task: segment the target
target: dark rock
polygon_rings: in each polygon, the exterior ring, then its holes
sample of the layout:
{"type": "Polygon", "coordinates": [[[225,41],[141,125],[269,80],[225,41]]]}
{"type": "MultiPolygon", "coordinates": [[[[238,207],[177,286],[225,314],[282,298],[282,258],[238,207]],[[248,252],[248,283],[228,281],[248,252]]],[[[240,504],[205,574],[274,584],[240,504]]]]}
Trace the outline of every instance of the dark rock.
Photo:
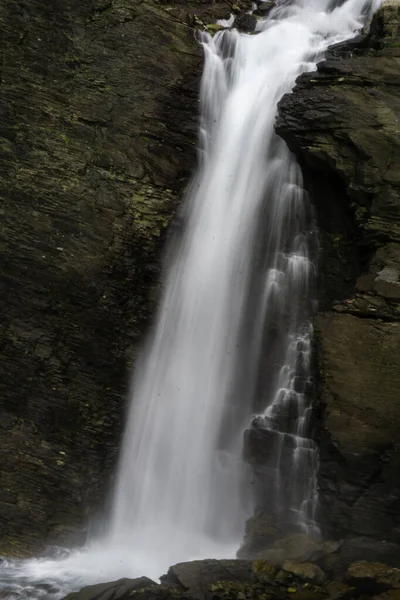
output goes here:
{"type": "Polygon", "coordinates": [[[400,589],[400,570],[381,563],[377,563],[366,561],[359,561],[352,564],[348,569],[346,575],[346,581],[358,589],[370,592],[380,592],[389,589],[400,589]]]}
{"type": "Polygon", "coordinates": [[[300,563],[301,562],[305,562],[312,561],[320,557],[323,553],[322,544],[318,543],[305,533],[299,533],[294,535],[284,538],[275,542],[274,547],[283,550],[286,560],[300,563]]]}
{"type": "MultiPolygon", "coordinates": [[[[319,486],[324,528],[328,536],[369,536],[383,544],[399,541],[400,465],[398,442],[400,411],[398,392],[400,385],[400,360],[398,351],[400,335],[399,289],[400,249],[400,144],[397,130],[400,117],[399,69],[400,65],[399,4],[394,0],[384,4],[374,17],[369,32],[347,43],[334,46],[316,72],[301,75],[292,94],[285,96],[280,103],[277,130],[297,155],[303,167],[304,177],[317,212],[321,235],[321,261],[319,289],[320,312],[315,321],[315,364],[320,415],[320,461],[319,486]]],[[[372,548],[360,548],[359,558],[371,557],[372,548]]],[[[329,557],[332,565],[346,549],[345,544],[342,551],[329,557]]]]}
{"type": "Polygon", "coordinates": [[[282,566],[283,570],[296,576],[297,577],[306,581],[310,581],[318,584],[323,583],[326,579],[326,575],[318,565],[308,562],[298,563],[291,561],[285,561],[282,566]]]}
{"type": "Polygon", "coordinates": [[[117,581],[89,586],[84,588],[78,592],[69,594],[64,600],[124,600],[132,597],[132,592],[143,589],[149,589],[158,585],[146,577],[142,577],[135,579],[129,579],[125,578],[117,581]]]}
{"type": "Polygon", "coordinates": [[[238,16],[235,21],[235,27],[240,31],[247,33],[251,33],[255,30],[257,23],[257,18],[251,14],[244,13],[238,16]]]}
{"type": "Polygon", "coordinates": [[[346,584],[342,582],[336,581],[330,581],[324,586],[328,593],[330,600],[350,600],[354,595],[355,588],[346,584]]]}
{"type": "Polygon", "coordinates": [[[380,596],[374,596],[374,600],[399,600],[400,598],[400,590],[398,589],[392,589],[394,590],[389,590],[378,595],[380,596]]]}
{"type": "Polygon", "coordinates": [[[277,4],[273,1],[264,1],[266,2],[262,2],[258,3],[258,7],[253,11],[253,14],[260,17],[265,18],[268,14],[276,5],[277,4]]]}
{"type": "Polygon", "coordinates": [[[203,598],[211,586],[221,581],[230,582],[245,582],[251,580],[252,574],[252,562],[245,560],[205,560],[177,564],[171,567],[166,575],[161,578],[162,583],[166,585],[178,585],[181,589],[189,592],[191,596],[197,599],[203,598]]]}
{"type": "Polygon", "coordinates": [[[202,65],[202,51],[191,28],[194,13],[206,22],[229,16],[231,3],[177,0],[172,2],[118,0],[100,3],[96,0],[25,0],[0,3],[1,42],[0,129],[0,202],[1,222],[0,309],[2,317],[0,332],[0,459],[2,464],[0,510],[0,552],[20,554],[47,543],[68,544],[83,539],[88,506],[100,510],[110,484],[120,438],[129,374],[143,333],[154,310],[160,255],[168,225],[180,202],[181,193],[196,161],[198,86],[202,65]]]}
{"type": "Polygon", "coordinates": [[[368,600],[380,593],[379,600],[399,600],[398,592],[399,588],[398,575],[400,571],[383,564],[357,562],[349,567],[345,581],[326,580],[326,576],[317,564],[286,562],[283,569],[276,569],[266,561],[204,560],[176,565],[170,569],[167,575],[163,576],[161,584],[156,584],[144,578],[137,580],[124,580],[84,588],[79,592],[70,595],[63,600],[126,600],[134,598],[138,600],[257,600],[265,598],[272,600],[353,600],[357,598],[368,600]]]}
{"type": "Polygon", "coordinates": [[[338,549],[333,553],[328,554],[318,561],[321,566],[329,575],[333,579],[342,579],[349,566],[362,558],[368,561],[378,561],[394,567],[400,565],[400,547],[394,543],[376,540],[366,537],[360,537],[356,538],[347,538],[338,549]]]}
{"type": "MultiPolygon", "coordinates": [[[[246,523],[246,530],[243,543],[237,554],[238,558],[249,559],[257,558],[261,552],[271,548],[273,544],[277,539],[282,537],[282,532],[276,524],[276,521],[270,513],[263,510],[258,510],[246,523]]],[[[281,564],[279,560],[277,564],[281,564]]]]}
{"type": "MultiPolygon", "coordinates": [[[[176,565],[169,570],[168,574],[161,578],[162,583],[157,585],[147,580],[125,580],[84,588],[78,593],[69,595],[65,600],[126,600],[133,598],[137,600],[258,600],[263,597],[273,600],[319,600],[327,600],[327,593],[324,589],[324,583],[318,584],[314,581],[310,581],[310,575],[322,580],[319,569],[314,565],[305,565],[300,576],[293,572],[277,570],[266,561],[205,560],[176,565]],[[306,577],[304,571],[308,569],[306,577]]],[[[301,569],[302,565],[296,565],[301,569]]]]}
{"type": "Polygon", "coordinates": [[[276,454],[277,448],[281,441],[280,439],[281,433],[260,427],[256,427],[246,430],[244,433],[244,460],[254,466],[267,464],[271,458],[276,454]]]}

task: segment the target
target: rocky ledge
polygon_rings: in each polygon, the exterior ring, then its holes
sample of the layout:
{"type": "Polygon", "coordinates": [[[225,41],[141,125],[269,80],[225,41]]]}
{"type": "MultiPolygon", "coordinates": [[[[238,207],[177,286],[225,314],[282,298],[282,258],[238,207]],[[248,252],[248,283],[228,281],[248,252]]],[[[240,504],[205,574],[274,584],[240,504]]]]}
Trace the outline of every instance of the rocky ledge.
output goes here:
{"type": "Polygon", "coordinates": [[[321,62],[316,73],[305,74],[300,77],[293,92],[281,99],[276,129],[299,159],[316,211],[320,227],[322,248],[318,294],[320,307],[315,323],[317,407],[321,456],[319,482],[323,521],[326,531],[337,536],[348,534],[358,536],[359,554],[376,552],[390,546],[394,557],[400,541],[400,454],[398,434],[400,423],[400,134],[400,0],[388,0],[375,15],[368,33],[362,32],[352,41],[332,47],[325,61],[321,62]]]}
{"type": "Polygon", "coordinates": [[[122,579],[118,581],[86,587],[79,592],[68,595],[64,600],[217,600],[221,599],[232,600],[260,599],[281,600],[349,600],[357,598],[380,600],[398,600],[400,596],[400,569],[391,568],[384,564],[361,561],[351,564],[344,574],[342,581],[329,579],[318,565],[310,563],[299,563],[285,562],[282,568],[276,568],[262,560],[254,562],[242,560],[206,560],[174,565],[162,579],[160,585],[144,577],[137,579],[122,579]]]}

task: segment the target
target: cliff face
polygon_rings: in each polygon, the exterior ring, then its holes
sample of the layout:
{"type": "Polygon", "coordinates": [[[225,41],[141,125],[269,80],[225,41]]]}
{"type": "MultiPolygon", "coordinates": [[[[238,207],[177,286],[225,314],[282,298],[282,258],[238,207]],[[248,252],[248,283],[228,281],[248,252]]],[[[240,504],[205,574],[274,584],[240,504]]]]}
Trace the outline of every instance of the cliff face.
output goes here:
{"type": "Polygon", "coordinates": [[[194,37],[195,13],[205,20],[229,15],[229,2],[193,2],[191,8],[184,2],[112,0],[5,0],[0,7],[1,50],[0,104],[1,318],[0,333],[0,538],[0,552],[20,552],[45,540],[63,542],[84,523],[85,507],[105,495],[110,469],[114,464],[122,427],[121,416],[132,359],[152,307],[152,289],[158,275],[160,245],[194,163],[197,131],[198,82],[202,64],[202,52],[194,37]]]}
{"type": "Polygon", "coordinates": [[[319,482],[324,523],[328,534],[339,536],[350,534],[357,537],[359,546],[377,553],[396,551],[390,542],[400,543],[400,456],[398,435],[400,423],[400,177],[400,3],[396,0],[388,0],[374,17],[369,34],[332,48],[326,60],[318,65],[318,72],[299,77],[293,94],[285,96],[279,106],[277,130],[299,158],[316,210],[321,231],[322,254],[320,263],[319,310],[315,324],[316,362],[318,377],[318,408],[321,419],[320,441],[321,455],[319,482]],[[385,540],[385,544],[369,542],[368,538],[385,540]]]}
{"type": "MultiPolygon", "coordinates": [[[[84,525],[86,508],[105,498],[122,428],[122,415],[131,362],[153,309],[161,246],[195,161],[198,89],[203,54],[194,39],[193,24],[230,15],[230,2],[201,0],[135,0],[7,0],[0,4],[0,209],[1,213],[0,322],[0,552],[24,552],[47,540],[65,543],[84,525]]],[[[321,455],[320,486],[327,535],[358,535],[360,546],[379,547],[365,538],[388,539],[382,553],[392,553],[400,539],[400,452],[398,447],[400,363],[399,353],[400,247],[399,205],[400,167],[399,118],[400,49],[398,0],[389,0],[374,19],[370,35],[334,49],[314,74],[302,75],[294,92],[282,100],[277,128],[299,158],[317,211],[321,231],[320,308],[315,327],[321,455]]]]}

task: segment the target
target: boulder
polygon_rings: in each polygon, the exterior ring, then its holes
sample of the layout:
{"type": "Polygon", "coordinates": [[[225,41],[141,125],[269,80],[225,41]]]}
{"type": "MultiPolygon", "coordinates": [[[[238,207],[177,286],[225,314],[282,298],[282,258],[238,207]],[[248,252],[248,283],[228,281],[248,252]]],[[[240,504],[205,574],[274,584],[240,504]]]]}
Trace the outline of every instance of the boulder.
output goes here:
{"type": "Polygon", "coordinates": [[[362,558],[368,561],[378,561],[393,567],[397,567],[400,563],[400,558],[399,547],[395,544],[390,542],[374,540],[367,537],[349,537],[341,542],[340,546],[335,552],[325,555],[318,561],[323,570],[329,573],[330,578],[336,579],[342,579],[350,565],[362,558]]]}
{"type": "Polygon", "coordinates": [[[259,2],[257,7],[253,12],[253,14],[262,18],[265,18],[272,9],[276,6],[276,2],[272,1],[266,0],[267,1],[259,2]]]}
{"type": "Polygon", "coordinates": [[[236,18],[235,23],[235,27],[240,31],[246,33],[254,33],[257,23],[257,18],[251,14],[246,13],[242,13],[236,18]]]}
{"type": "Polygon", "coordinates": [[[348,585],[343,582],[339,581],[330,581],[324,586],[328,594],[330,600],[345,600],[349,599],[354,594],[355,588],[348,585]]]}
{"type": "Polygon", "coordinates": [[[277,569],[264,560],[251,561],[237,560],[202,560],[174,565],[161,579],[161,584],[157,584],[144,577],[139,579],[126,579],[87,587],[78,592],[69,595],[64,600],[149,600],[259,600],[265,598],[272,600],[354,600],[358,598],[365,600],[399,600],[398,573],[399,569],[391,569],[388,565],[360,562],[351,565],[346,576],[346,582],[327,580],[325,574],[318,565],[309,562],[297,563],[293,561],[286,561],[282,569],[277,569]]]}
{"type": "Polygon", "coordinates": [[[300,563],[314,560],[321,557],[323,553],[323,546],[304,533],[298,533],[291,536],[279,540],[274,543],[274,548],[282,551],[286,559],[286,560],[300,563]]]}
{"type": "Polygon", "coordinates": [[[174,586],[187,592],[196,599],[202,599],[206,594],[210,587],[222,581],[227,582],[247,582],[251,581],[253,571],[251,562],[246,560],[201,560],[176,564],[170,568],[166,575],[159,578],[164,585],[174,586]]]}
{"type": "Polygon", "coordinates": [[[346,574],[346,581],[358,588],[364,589],[369,591],[375,589],[378,591],[389,589],[389,588],[400,589],[400,569],[392,567],[386,564],[367,561],[358,561],[350,565],[346,574]]]}
{"type": "Polygon", "coordinates": [[[131,579],[125,578],[112,582],[83,587],[79,592],[69,594],[64,600],[125,600],[132,597],[132,592],[133,592],[158,585],[146,577],[142,577],[135,579],[131,579]]]}
{"type": "Polygon", "coordinates": [[[326,580],[326,575],[321,568],[317,565],[313,563],[306,562],[302,563],[298,563],[290,561],[285,561],[282,566],[283,570],[287,572],[292,574],[301,579],[319,584],[326,580]]]}
{"type": "Polygon", "coordinates": [[[257,510],[253,516],[247,520],[244,541],[237,554],[238,558],[248,559],[257,558],[260,552],[264,552],[271,547],[275,540],[283,535],[276,523],[274,519],[270,514],[263,510],[257,510]]]}
{"type": "Polygon", "coordinates": [[[398,589],[393,589],[382,593],[377,596],[374,597],[374,600],[400,600],[400,590],[398,589]]]}

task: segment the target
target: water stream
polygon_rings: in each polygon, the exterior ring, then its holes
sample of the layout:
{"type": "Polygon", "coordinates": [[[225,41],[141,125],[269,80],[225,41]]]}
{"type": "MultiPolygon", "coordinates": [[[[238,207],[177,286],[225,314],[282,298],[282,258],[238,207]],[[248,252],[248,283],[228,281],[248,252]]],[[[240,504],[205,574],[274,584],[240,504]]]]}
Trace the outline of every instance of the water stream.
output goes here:
{"type": "Polygon", "coordinates": [[[171,245],[158,315],[136,368],[113,505],[106,536],[60,557],[4,562],[0,569],[0,589],[8,590],[8,599],[35,598],[57,599],[85,584],[144,574],[157,579],[173,563],[200,557],[233,557],[240,544],[246,519],[254,508],[251,467],[243,460],[243,433],[246,429],[246,453],[251,454],[251,437],[257,429],[266,439],[267,455],[262,471],[256,471],[257,490],[282,528],[304,530],[316,535],[319,526],[315,523],[317,451],[310,437],[310,358],[312,305],[314,225],[298,166],[284,143],[274,133],[277,101],[292,88],[299,73],[312,70],[329,45],[352,36],[359,29],[372,3],[368,0],[297,0],[279,4],[259,26],[257,35],[246,35],[230,29],[214,35],[200,34],[206,56],[201,89],[201,113],[198,167],[182,210],[183,228],[171,245]]]}

